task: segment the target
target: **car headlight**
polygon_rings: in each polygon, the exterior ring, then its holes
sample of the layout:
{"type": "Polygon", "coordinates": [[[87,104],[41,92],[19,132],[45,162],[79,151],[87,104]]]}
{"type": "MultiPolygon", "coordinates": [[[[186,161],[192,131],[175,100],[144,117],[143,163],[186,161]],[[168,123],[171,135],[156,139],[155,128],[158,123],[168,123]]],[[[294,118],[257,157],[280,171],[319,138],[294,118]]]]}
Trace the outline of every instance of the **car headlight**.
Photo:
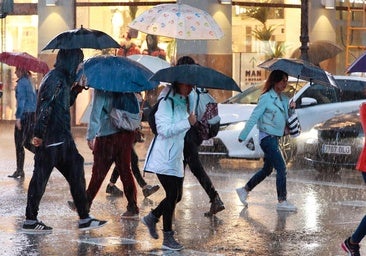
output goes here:
{"type": "Polygon", "coordinates": [[[318,142],[318,130],[317,130],[313,128],[307,132],[305,132],[303,133],[303,137],[305,141],[306,144],[317,144],[318,142]]]}
{"type": "Polygon", "coordinates": [[[221,125],[220,127],[220,131],[238,130],[240,130],[241,131],[244,127],[246,123],[247,122],[242,121],[242,122],[231,123],[229,124],[221,125]]]}

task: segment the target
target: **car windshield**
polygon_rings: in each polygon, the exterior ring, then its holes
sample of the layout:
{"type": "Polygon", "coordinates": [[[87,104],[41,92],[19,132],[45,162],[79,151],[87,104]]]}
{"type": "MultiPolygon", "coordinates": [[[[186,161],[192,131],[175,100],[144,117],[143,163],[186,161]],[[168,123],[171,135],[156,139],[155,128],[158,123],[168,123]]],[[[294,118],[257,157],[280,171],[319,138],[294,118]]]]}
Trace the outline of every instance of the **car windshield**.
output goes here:
{"type": "MultiPolygon", "coordinates": [[[[255,85],[232,97],[223,102],[225,104],[257,104],[259,98],[262,93],[263,85],[264,87],[264,82],[261,83],[256,85],[255,85]]],[[[306,84],[308,82],[292,78],[294,79],[289,79],[288,84],[288,85],[285,90],[284,93],[290,98],[306,84]]]]}

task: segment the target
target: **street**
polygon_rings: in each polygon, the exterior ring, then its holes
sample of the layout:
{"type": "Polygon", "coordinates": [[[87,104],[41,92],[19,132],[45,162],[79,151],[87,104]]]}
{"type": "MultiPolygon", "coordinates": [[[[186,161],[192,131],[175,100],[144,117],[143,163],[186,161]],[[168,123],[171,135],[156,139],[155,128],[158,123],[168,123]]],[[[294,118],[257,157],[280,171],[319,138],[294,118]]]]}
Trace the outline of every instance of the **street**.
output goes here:
{"type": "MultiPolygon", "coordinates": [[[[340,247],[341,242],[352,233],[366,212],[365,185],[359,172],[352,170],[342,170],[337,174],[329,174],[323,175],[308,167],[289,166],[287,180],[288,200],[298,207],[298,213],[276,212],[276,202],[275,173],[258,185],[248,196],[249,207],[244,209],[234,189],[245,185],[247,181],[261,165],[260,161],[231,160],[225,159],[220,161],[220,166],[209,167],[207,170],[216,188],[225,204],[226,209],[213,217],[207,217],[203,214],[208,211],[210,206],[209,199],[191,172],[187,168],[182,201],[177,205],[174,223],[175,237],[186,248],[178,253],[160,250],[162,242],[162,220],[157,224],[160,237],[157,241],[150,237],[146,227],[139,221],[122,221],[119,216],[126,210],[127,200],[123,197],[110,197],[105,191],[111,172],[109,173],[93,203],[91,214],[97,218],[108,220],[107,225],[99,229],[81,233],[77,228],[78,215],[69,209],[66,202],[71,199],[68,185],[62,175],[56,169],[52,174],[40,205],[39,219],[53,228],[53,233],[45,235],[30,235],[22,233],[21,228],[24,217],[28,185],[33,169],[33,155],[26,151],[25,180],[6,177],[15,171],[15,151],[13,137],[13,122],[0,122],[1,153],[0,158],[0,184],[1,202],[0,239],[2,246],[1,255],[197,255],[207,256],[230,255],[272,255],[277,256],[296,255],[333,256],[346,254],[340,247]]],[[[85,159],[85,170],[87,184],[90,179],[92,163],[92,155],[85,142],[85,128],[74,128],[73,132],[78,149],[85,159]]],[[[140,209],[140,217],[145,216],[164,196],[163,188],[145,200],[139,187],[138,189],[138,201],[140,209]]],[[[148,134],[146,143],[137,143],[136,148],[140,158],[140,167],[142,168],[147,147],[152,135],[148,134]]],[[[149,184],[159,184],[157,178],[150,173],[144,176],[149,184]]],[[[366,246],[361,245],[361,255],[366,254],[366,246]]],[[[117,186],[122,189],[122,184],[118,180],[117,186]]]]}

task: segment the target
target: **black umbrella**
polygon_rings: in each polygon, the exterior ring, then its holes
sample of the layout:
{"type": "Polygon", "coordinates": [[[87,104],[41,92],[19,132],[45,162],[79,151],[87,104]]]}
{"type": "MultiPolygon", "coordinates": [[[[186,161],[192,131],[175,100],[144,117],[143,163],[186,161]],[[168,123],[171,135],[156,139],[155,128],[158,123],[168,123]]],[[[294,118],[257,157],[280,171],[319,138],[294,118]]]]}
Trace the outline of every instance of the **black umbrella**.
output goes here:
{"type": "Polygon", "coordinates": [[[188,84],[203,88],[207,88],[238,91],[241,92],[241,90],[236,83],[232,78],[211,68],[193,64],[189,65],[180,65],[163,69],[160,70],[151,77],[150,80],[155,81],[165,82],[172,83],[176,82],[188,84]]]}
{"type": "Polygon", "coordinates": [[[63,32],[59,34],[48,43],[42,50],[55,49],[68,49],[85,48],[98,49],[115,48],[119,48],[121,47],[112,37],[105,33],[101,31],[97,30],[83,28],[82,25],[80,29],[68,30],[63,32]]]}
{"type": "Polygon", "coordinates": [[[299,59],[272,58],[258,65],[258,67],[266,69],[271,71],[276,70],[281,70],[285,72],[290,76],[304,80],[321,84],[328,85],[334,85],[335,87],[335,83],[333,80],[332,75],[331,75],[322,69],[306,61],[299,59]]]}

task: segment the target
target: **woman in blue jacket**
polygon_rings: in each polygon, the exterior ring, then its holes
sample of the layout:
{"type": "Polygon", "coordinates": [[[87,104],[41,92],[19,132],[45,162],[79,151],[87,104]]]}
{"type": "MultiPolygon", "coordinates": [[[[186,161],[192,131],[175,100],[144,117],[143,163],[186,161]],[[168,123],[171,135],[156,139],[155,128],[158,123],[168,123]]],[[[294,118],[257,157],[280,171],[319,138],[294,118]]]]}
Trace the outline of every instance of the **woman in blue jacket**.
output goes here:
{"type": "MultiPolygon", "coordinates": [[[[248,135],[256,123],[259,131],[259,135],[260,145],[264,153],[264,165],[248,182],[245,186],[236,189],[238,195],[242,203],[246,206],[247,204],[246,200],[249,192],[257,185],[272,173],[274,167],[277,171],[276,180],[277,196],[278,200],[277,211],[297,211],[296,207],[287,201],[286,174],[286,165],[279,147],[279,138],[288,132],[286,125],[288,119],[289,99],[283,92],[287,85],[288,78],[288,74],[280,70],[273,70],[269,76],[264,86],[263,92],[256,107],[253,111],[250,118],[241,132],[238,139],[246,145],[249,139],[248,135]]],[[[290,107],[295,107],[293,102],[290,107]]]]}

